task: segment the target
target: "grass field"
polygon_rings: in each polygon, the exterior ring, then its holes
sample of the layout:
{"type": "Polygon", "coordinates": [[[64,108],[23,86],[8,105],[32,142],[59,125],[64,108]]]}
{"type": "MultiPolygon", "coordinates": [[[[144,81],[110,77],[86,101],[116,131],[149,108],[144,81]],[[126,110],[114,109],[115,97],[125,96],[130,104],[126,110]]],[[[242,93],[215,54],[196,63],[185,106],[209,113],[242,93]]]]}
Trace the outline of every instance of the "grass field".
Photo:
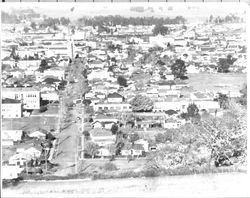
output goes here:
{"type": "Polygon", "coordinates": [[[5,130],[9,130],[13,129],[14,130],[18,130],[31,131],[39,129],[39,128],[47,130],[53,129],[57,129],[58,118],[56,117],[49,117],[43,116],[39,117],[35,116],[37,117],[26,117],[20,118],[6,119],[2,119],[2,129],[5,130]]]}
{"type": "MultiPolygon", "coordinates": [[[[120,170],[130,170],[134,169],[141,168],[145,165],[146,161],[146,159],[144,158],[139,158],[128,162],[127,158],[120,158],[115,160],[111,162],[116,165],[116,167],[120,170]]],[[[101,167],[106,163],[110,162],[109,159],[88,159],[83,161],[83,167],[93,166],[97,167],[101,167]]]]}
{"type": "Polygon", "coordinates": [[[195,90],[202,91],[208,90],[209,91],[222,91],[220,90],[227,91],[238,91],[243,88],[242,87],[244,83],[247,83],[247,74],[239,73],[220,73],[214,74],[204,73],[201,73],[197,74],[189,74],[188,76],[189,78],[187,82],[189,82],[190,86],[192,86],[195,90]]]}

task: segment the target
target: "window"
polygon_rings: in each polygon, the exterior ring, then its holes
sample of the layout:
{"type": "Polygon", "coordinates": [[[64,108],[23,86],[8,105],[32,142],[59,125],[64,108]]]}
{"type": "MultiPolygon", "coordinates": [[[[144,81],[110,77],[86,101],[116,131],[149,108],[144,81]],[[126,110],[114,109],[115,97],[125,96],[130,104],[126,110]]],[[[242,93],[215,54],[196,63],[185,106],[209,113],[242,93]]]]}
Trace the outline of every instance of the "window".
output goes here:
{"type": "Polygon", "coordinates": [[[102,110],[102,107],[98,107],[99,110],[102,110]]]}
{"type": "Polygon", "coordinates": [[[127,106],[124,106],[123,109],[127,109],[127,106]]]}

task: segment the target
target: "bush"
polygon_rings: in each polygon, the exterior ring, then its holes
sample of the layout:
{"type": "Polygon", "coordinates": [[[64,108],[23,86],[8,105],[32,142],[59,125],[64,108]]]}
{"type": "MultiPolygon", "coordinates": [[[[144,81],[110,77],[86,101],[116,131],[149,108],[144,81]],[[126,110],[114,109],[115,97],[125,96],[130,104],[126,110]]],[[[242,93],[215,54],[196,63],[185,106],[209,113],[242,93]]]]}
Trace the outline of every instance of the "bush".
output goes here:
{"type": "Polygon", "coordinates": [[[118,169],[115,164],[111,163],[112,162],[108,162],[104,164],[103,169],[106,171],[111,171],[118,170],[118,169]]]}
{"type": "Polygon", "coordinates": [[[45,106],[41,106],[39,112],[41,113],[47,111],[49,109],[45,106]]]}
{"type": "Polygon", "coordinates": [[[149,168],[144,171],[144,176],[147,177],[154,177],[159,176],[159,170],[153,168],[149,168]]]}

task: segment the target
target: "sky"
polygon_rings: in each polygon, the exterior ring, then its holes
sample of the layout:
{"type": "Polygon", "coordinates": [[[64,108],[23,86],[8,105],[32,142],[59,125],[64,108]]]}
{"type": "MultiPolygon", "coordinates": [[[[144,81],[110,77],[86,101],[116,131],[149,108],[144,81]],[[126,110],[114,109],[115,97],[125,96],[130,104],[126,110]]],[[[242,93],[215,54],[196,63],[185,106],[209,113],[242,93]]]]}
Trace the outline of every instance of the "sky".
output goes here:
{"type": "Polygon", "coordinates": [[[32,8],[37,12],[43,15],[44,14],[51,17],[68,17],[72,20],[85,16],[91,17],[101,15],[119,15],[129,17],[143,16],[166,17],[174,17],[180,15],[188,19],[189,22],[197,22],[200,20],[206,20],[211,14],[216,16],[217,15],[223,16],[230,13],[245,13],[246,5],[238,3],[224,3],[223,6],[218,6],[220,3],[179,3],[168,4],[164,3],[96,3],[93,7],[93,3],[60,3],[60,6],[56,3],[46,3],[42,4],[38,3],[24,3],[20,4],[7,4],[2,10],[7,11],[13,9],[32,8]],[[131,7],[145,7],[143,12],[130,11],[131,7]],[[74,12],[69,11],[74,7],[74,12]],[[169,7],[173,7],[170,11],[169,7]]]}

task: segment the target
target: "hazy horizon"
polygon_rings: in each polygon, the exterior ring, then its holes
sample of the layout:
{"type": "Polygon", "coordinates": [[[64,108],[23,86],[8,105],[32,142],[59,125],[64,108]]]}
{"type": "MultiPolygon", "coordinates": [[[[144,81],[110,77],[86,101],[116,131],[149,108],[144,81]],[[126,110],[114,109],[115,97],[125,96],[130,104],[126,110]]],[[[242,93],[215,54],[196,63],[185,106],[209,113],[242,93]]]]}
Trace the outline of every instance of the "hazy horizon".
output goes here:
{"type": "Polygon", "coordinates": [[[71,20],[75,20],[82,17],[106,16],[109,15],[118,15],[126,17],[144,17],[148,16],[161,17],[169,17],[182,16],[186,18],[190,22],[197,22],[206,20],[210,15],[219,16],[224,16],[231,13],[244,14],[246,9],[243,4],[236,3],[238,4],[232,3],[224,4],[223,7],[218,6],[218,4],[210,3],[211,4],[197,3],[191,3],[181,4],[175,3],[171,4],[161,3],[118,3],[114,4],[110,3],[100,3],[93,5],[93,3],[82,3],[77,4],[73,3],[61,3],[58,8],[58,4],[54,3],[41,4],[35,3],[23,3],[22,5],[18,4],[12,5],[10,4],[4,5],[4,11],[10,12],[11,10],[32,9],[36,12],[42,15],[46,15],[49,17],[62,17],[62,16],[70,18],[71,20]],[[139,8],[139,11],[134,11],[135,9],[131,10],[131,8],[139,8]],[[70,10],[74,7],[73,11],[70,10]]]}

